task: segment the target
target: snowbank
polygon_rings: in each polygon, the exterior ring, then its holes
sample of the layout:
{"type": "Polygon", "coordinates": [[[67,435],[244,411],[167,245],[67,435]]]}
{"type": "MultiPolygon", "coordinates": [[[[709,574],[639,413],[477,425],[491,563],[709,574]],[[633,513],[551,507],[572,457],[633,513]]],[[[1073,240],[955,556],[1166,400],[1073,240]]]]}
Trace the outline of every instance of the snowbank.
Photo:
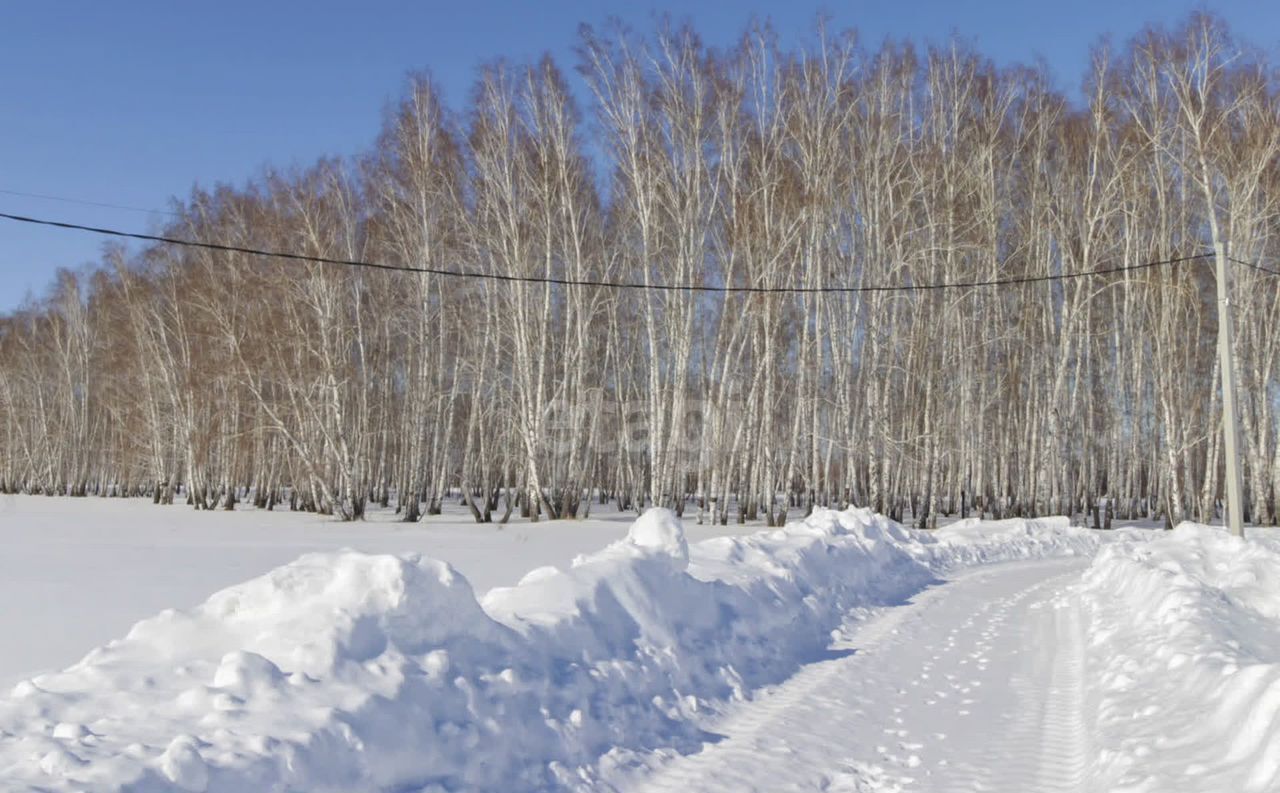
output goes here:
{"type": "Polygon", "coordinates": [[[1098,789],[1134,791],[1265,791],[1280,788],[1280,545],[1271,540],[1240,540],[1218,529],[1184,522],[1172,532],[1111,543],[1100,552],[1082,580],[1083,603],[1093,625],[1087,661],[1097,707],[1098,789]]]}
{"type": "Polygon", "coordinates": [[[160,613],[65,671],[22,682],[0,704],[0,778],[13,785],[58,790],[535,790],[589,788],[601,767],[624,761],[628,751],[662,747],[691,752],[702,744],[698,713],[786,677],[821,654],[849,608],[899,600],[929,583],[938,571],[985,561],[1088,551],[1096,545],[1092,534],[1054,523],[971,524],[934,533],[914,532],[866,511],[821,511],[784,529],[688,544],[674,514],[654,509],[633,524],[627,537],[562,569],[539,567],[513,587],[490,590],[479,602],[465,579],[447,565],[424,557],[315,552],[249,582],[221,591],[193,611],[160,613]]]}
{"type": "Polygon", "coordinates": [[[1067,517],[1049,517],[1037,519],[1012,519],[985,521],[973,518],[962,520],[930,533],[916,534],[919,544],[911,551],[932,568],[942,571],[981,564],[1015,560],[1091,554],[1096,551],[1100,535],[1071,526],[1067,517]]]}

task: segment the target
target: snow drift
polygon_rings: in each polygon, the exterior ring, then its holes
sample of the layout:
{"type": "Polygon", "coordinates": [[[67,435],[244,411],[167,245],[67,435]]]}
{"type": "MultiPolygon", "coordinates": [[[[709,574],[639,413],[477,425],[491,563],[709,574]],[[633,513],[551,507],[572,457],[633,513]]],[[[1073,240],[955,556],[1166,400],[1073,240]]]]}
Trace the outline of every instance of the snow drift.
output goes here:
{"type": "Polygon", "coordinates": [[[1088,663],[1097,705],[1098,789],[1133,791],[1262,791],[1280,788],[1280,544],[1268,539],[1241,540],[1219,529],[1184,522],[1173,531],[1108,544],[1099,554],[1082,580],[1083,604],[1092,623],[1088,663]]]}
{"type": "Polygon", "coordinates": [[[537,568],[512,587],[491,590],[479,601],[466,580],[445,563],[419,556],[368,555],[350,552],[308,554],[257,579],[221,591],[192,611],[163,611],[64,671],[21,682],[0,703],[0,778],[14,785],[56,790],[534,790],[590,788],[600,768],[626,762],[628,752],[661,747],[693,752],[706,737],[698,726],[705,711],[787,677],[802,664],[821,656],[849,608],[896,601],[925,586],[942,570],[993,560],[1092,552],[1094,535],[1056,522],[971,523],[933,533],[912,531],[864,510],[820,511],[783,529],[687,545],[678,519],[666,510],[651,510],[635,522],[626,538],[576,561],[570,569],[537,568]]]}

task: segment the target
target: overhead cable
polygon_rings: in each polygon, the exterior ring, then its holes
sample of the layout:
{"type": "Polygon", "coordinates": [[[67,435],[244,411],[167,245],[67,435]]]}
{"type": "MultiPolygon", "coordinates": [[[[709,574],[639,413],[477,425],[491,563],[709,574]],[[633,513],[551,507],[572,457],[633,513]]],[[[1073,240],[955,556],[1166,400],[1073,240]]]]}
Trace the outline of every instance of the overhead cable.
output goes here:
{"type": "Polygon", "coordinates": [[[725,286],[694,284],[673,284],[564,278],[555,276],[519,275],[486,271],[471,271],[389,264],[372,261],[336,258],[148,234],[5,213],[0,213],[0,217],[12,221],[124,238],[218,251],[330,265],[435,275],[444,277],[565,286],[681,292],[720,293],[855,293],[900,292],[1006,286],[1084,278],[1134,271],[1210,258],[1213,254],[1203,253],[1129,265],[1083,271],[982,280],[915,284],[845,286],[725,286]]]}

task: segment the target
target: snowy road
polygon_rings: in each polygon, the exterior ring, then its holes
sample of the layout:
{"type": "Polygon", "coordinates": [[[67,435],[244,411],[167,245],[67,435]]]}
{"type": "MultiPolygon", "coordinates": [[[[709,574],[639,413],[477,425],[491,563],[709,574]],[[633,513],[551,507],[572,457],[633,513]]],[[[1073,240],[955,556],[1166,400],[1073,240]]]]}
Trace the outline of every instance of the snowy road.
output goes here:
{"type": "Polygon", "coordinates": [[[618,786],[630,793],[710,791],[1071,791],[1087,789],[1087,759],[1092,755],[1083,715],[1083,633],[1079,612],[1066,591],[1088,564],[1083,558],[986,566],[920,593],[907,604],[884,609],[848,626],[833,647],[839,657],[808,666],[788,681],[738,709],[710,729],[722,737],[696,754],[659,761],[649,775],[618,786]]]}

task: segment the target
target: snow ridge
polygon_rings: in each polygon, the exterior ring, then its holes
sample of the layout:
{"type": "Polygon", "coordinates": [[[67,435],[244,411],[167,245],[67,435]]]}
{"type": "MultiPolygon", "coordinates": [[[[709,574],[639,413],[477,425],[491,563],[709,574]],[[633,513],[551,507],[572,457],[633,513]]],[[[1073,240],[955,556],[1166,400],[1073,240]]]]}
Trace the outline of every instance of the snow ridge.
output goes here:
{"type": "Polygon", "coordinates": [[[635,523],[626,538],[575,562],[570,569],[541,568],[478,600],[467,581],[445,563],[420,556],[313,553],[251,581],[221,591],[190,612],[168,611],[137,624],[126,637],[98,648],[67,670],[20,683],[0,704],[0,777],[12,785],[57,790],[554,790],[592,788],[602,767],[626,762],[628,752],[665,747],[684,753],[698,749],[706,737],[698,726],[706,710],[780,681],[823,654],[850,608],[898,601],[932,582],[939,571],[995,560],[1089,553],[1097,546],[1093,534],[1055,522],[972,523],[931,533],[912,531],[866,510],[820,511],[783,529],[687,545],[679,519],[664,510],[650,510],[635,523]]]}
{"type": "Polygon", "coordinates": [[[1082,602],[1093,625],[1087,659],[1096,695],[1098,755],[1098,789],[1134,791],[1268,791],[1280,788],[1280,576],[1280,544],[1273,539],[1240,540],[1219,529],[1185,522],[1172,531],[1149,538],[1137,536],[1104,547],[1085,574],[1081,586],[1082,602]]]}

